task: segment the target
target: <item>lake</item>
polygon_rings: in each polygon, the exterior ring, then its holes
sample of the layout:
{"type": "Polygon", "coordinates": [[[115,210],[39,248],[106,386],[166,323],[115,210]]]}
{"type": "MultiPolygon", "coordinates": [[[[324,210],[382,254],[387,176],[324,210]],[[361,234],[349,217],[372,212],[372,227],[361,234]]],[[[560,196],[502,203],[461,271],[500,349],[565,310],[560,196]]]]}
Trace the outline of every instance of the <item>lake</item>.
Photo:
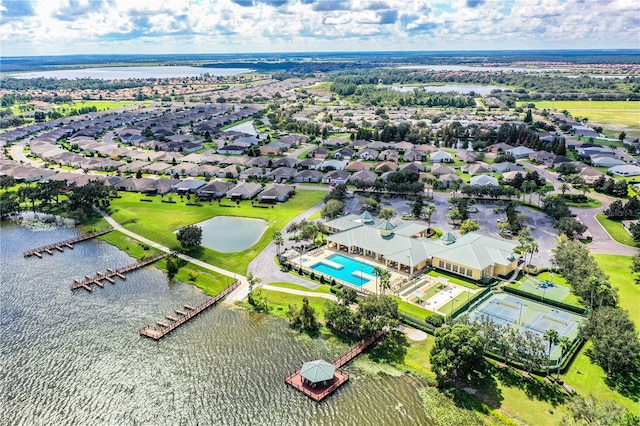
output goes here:
{"type": "Polygon", "coordinates": [[[268,227],[268,222],[260,219],[256,219],[226,216],[220,216],[195,224],[202,228],[202,246],[221,252],[227,253],[238,252],[249,248],[258,242],[266,228],[268,227]]]}
{"type": "Polygon", "coordinates": [[[10,74],[10,77],[21,79],[40,78],[72,79],[87,78],[105,80],[142,79],[154,78],[157,79],[174,78],[195,77],[203,74],[208,73],[212,76],[231,76],[250,72],[253,70],[246,68],[211,68],[184,66],[147,66],[143,67],[103,67],[79,69],[73,69],[45,71],[40,71],[24,73],[10,74]]]}
{"type": "Polygon", "coordinates": [[[504,87],[489,85],[461,84],[446,84],[444,85],[436,85],[414,86],[388,86],[395,90],[402,92],[411,92],[415,89],[419,89],[428,92],[446,93],[447,92],[455,92],[463,94],[474,92],[475,94],[486,95],[490,94],[494,90],[504,90],[508,88],[504,87]]]}
{"type": "Polygon", "coordinates": [[[378,366],[362,357],[346,367],[351,381],[319,405],[284,384],[284,377],[307,361],[319,358],[331,360],[345,349],[322,339],[311,339],[289,329],[283,320],[225,305],[211,308],[158,343],[139,336],[138,329],[159,320],[186,304],[198,304],[207,298],[194,286],[171,281],[158,269],[148,267],[128,274],[126,281],[118,279],[103,289],[71,291],[69,287],[73,278],[133,263],[133,259],[112,246],[96,240],[79,243],[74,249],[41,258],[22,258],[23,250],[73,237],[78,233],[72,228],[53,226],[32,229],[4,222],[0,229],[1,259],[0,348],[0,424],[25,425],[126,425],[267,425],[282,426],[306,424],[322,426],[343,425],[400,426],[429,425],[417,389],[425,383],[405,375],[396,377],[379,372],[378,366]]]}

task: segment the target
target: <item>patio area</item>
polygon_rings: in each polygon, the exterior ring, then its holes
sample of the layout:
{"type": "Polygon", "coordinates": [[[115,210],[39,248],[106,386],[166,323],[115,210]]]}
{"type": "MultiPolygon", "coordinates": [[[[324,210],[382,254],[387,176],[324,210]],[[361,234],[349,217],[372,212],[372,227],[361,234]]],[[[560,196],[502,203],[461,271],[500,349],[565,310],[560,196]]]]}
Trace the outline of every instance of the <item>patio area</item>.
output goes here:
{"type": "Polygon", "coordinates": [[[371,267],[380,267],[389,271],[391,275],[390,280],[391,287],[386,293],[392,293],[409,281],[409,276],[398,271],[387,267],[383,263],[377,262],[371,258],[366,256],[350,254],[325,247],[320,247],[309,252],[303,253],[297,256],[289,257],[291,264],[297,268],[300,267],[309,273],[313,272],[317,276],[324,275],[327,283],[334,279],[338,283],[356,288],[372,294],[380,293],[382,290],[380,287],[380,279],[376,277],[373,273],[367,273],[359,271],[355,271],[353,275],[363,281],[367,281],[363,285],[359,285],[343,280],[338,277],[317,271],[312,267],[316,265],[322,264],[339,269],[341,265],[338,265],[330,259],[333,256],[340,255],[344,256],[371,267]],[[376,291],[376,281],[378,285],[378,289],[376,291]]]}

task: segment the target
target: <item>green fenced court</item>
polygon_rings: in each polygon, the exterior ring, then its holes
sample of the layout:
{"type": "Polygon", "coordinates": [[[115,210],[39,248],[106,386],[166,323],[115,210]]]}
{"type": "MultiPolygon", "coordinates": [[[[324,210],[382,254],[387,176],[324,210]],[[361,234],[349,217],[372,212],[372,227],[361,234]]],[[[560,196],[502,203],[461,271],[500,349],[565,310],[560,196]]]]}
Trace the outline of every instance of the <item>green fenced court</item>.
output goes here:
{"type": "MultiPolygon", "coordinates": [[[[542,337],[548,329],[554,329],[561,339],[564,335],[573,342],[577,340],[580,323],[586,319],[584,317],[571,312],[508,293],[493,293],[482,299],[477,303],[471,306],[467,312],[470,321],[475,321],[486,315],[496,323],[502,325],[509,325],[520,332],[529,331],[542,337]]],[[[559,345],[554,345],[551,352],[551,365],[557,365],[560,358],[561,352],[559,345]]]]}
{"type": "Polygon", "coordinates": [[[569,287],[554,283],[548,280],[544,280],[534,277],[526,277],[517,288],[522,291],[541,297],[543,299],[551,299],[560,302],[564,301],[570,293],[570,289],[569,287]]]}

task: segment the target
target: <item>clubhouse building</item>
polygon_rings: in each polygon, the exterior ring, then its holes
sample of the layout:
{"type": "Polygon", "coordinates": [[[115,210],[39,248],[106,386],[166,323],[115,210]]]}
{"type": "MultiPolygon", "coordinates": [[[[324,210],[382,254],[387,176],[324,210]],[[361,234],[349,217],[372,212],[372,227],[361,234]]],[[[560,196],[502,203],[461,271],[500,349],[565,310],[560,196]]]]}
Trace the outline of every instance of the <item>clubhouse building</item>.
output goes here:
{"type": "Polygon", "coordinates": [[[330,234],[327,238],[329,248],[371,258],[387,267],[413,275],[429,266],[479,281],[488,277],[506,276],[516,270],[520,256],[515,251],[517,244],[474,233],[470,233],[458,238],[449,233],[436,240],[425,238],[427,227],[416,223],[407,223],[396,226],[387,221],[375,220],[368,211],[359,216],[351,214],[326,222],[325,227],[330,234]]]}

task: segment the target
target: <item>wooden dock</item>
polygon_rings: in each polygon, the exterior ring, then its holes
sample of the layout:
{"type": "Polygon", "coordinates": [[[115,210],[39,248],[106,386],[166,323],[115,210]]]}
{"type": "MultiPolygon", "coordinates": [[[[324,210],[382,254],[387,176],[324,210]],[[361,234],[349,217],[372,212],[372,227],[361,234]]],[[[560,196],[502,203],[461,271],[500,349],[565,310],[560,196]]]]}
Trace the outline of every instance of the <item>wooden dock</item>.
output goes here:
{"type": "Polygon", "coordinates": [[[178,317],[167,315],[164,317],[171,322],[156,321],[158,327],[149,325],[139,330],[140,335],[156,340],[159,340],[177,328],[212,306],[225,297],[240,285],[240,281],[238,280],[224,289],[221,293],[211,298],[199,305],[195,307],[185,304],[184,307],[185,311],[178,309],[174,310],[178,317]]]}
{"type": "Polygon", "coordinates": [[[105,234],[110,232],[114,229],[110,227],[100,231],[89,234],[84,235],[67,240],[45,246],[40,247],[25,251],[23,254],[24,257],[28,257],[33,255],[39,257],[37,258],[42,258],[42,253],[46,252],[50,255],[54,255],[52,250],[57,250],[64,253],[64,247],[68,248],[73,249],[73,244],[91,239],[105,234]]]}
{"type": "Polygon", "coordinates": [[[285,378],[285,383],[296,389],[315,401],[320,402],[331,394],[349,380],[349,376],[347,372],[342,370],[341,367],[348,363],[365,351],[374,344],[385,334],[385,330],[379,330],[375,335],[364,340],[339,357],[332,363],[336,368],[333,382],[327,387],[311,387],[304,383],[304,379],[300,373],[301,369],[296,370],[285,378]]]}
{"type": "Polygon", "coordinates": [[[124,267],[116,269],[108,268],[106,273],[97,270],[95,277],[87,274],[82,280],[74,278],[71,288],[73,290],[83,288],[88,291],[92,291],[91,285],[94,284],[102,288],[104,287],[103,280],[115,284],[113,277],[118,277],[126,281],[126,273],[141,268],[167,256],[167,253],[162,253],[152,257],[124,267]]]}

